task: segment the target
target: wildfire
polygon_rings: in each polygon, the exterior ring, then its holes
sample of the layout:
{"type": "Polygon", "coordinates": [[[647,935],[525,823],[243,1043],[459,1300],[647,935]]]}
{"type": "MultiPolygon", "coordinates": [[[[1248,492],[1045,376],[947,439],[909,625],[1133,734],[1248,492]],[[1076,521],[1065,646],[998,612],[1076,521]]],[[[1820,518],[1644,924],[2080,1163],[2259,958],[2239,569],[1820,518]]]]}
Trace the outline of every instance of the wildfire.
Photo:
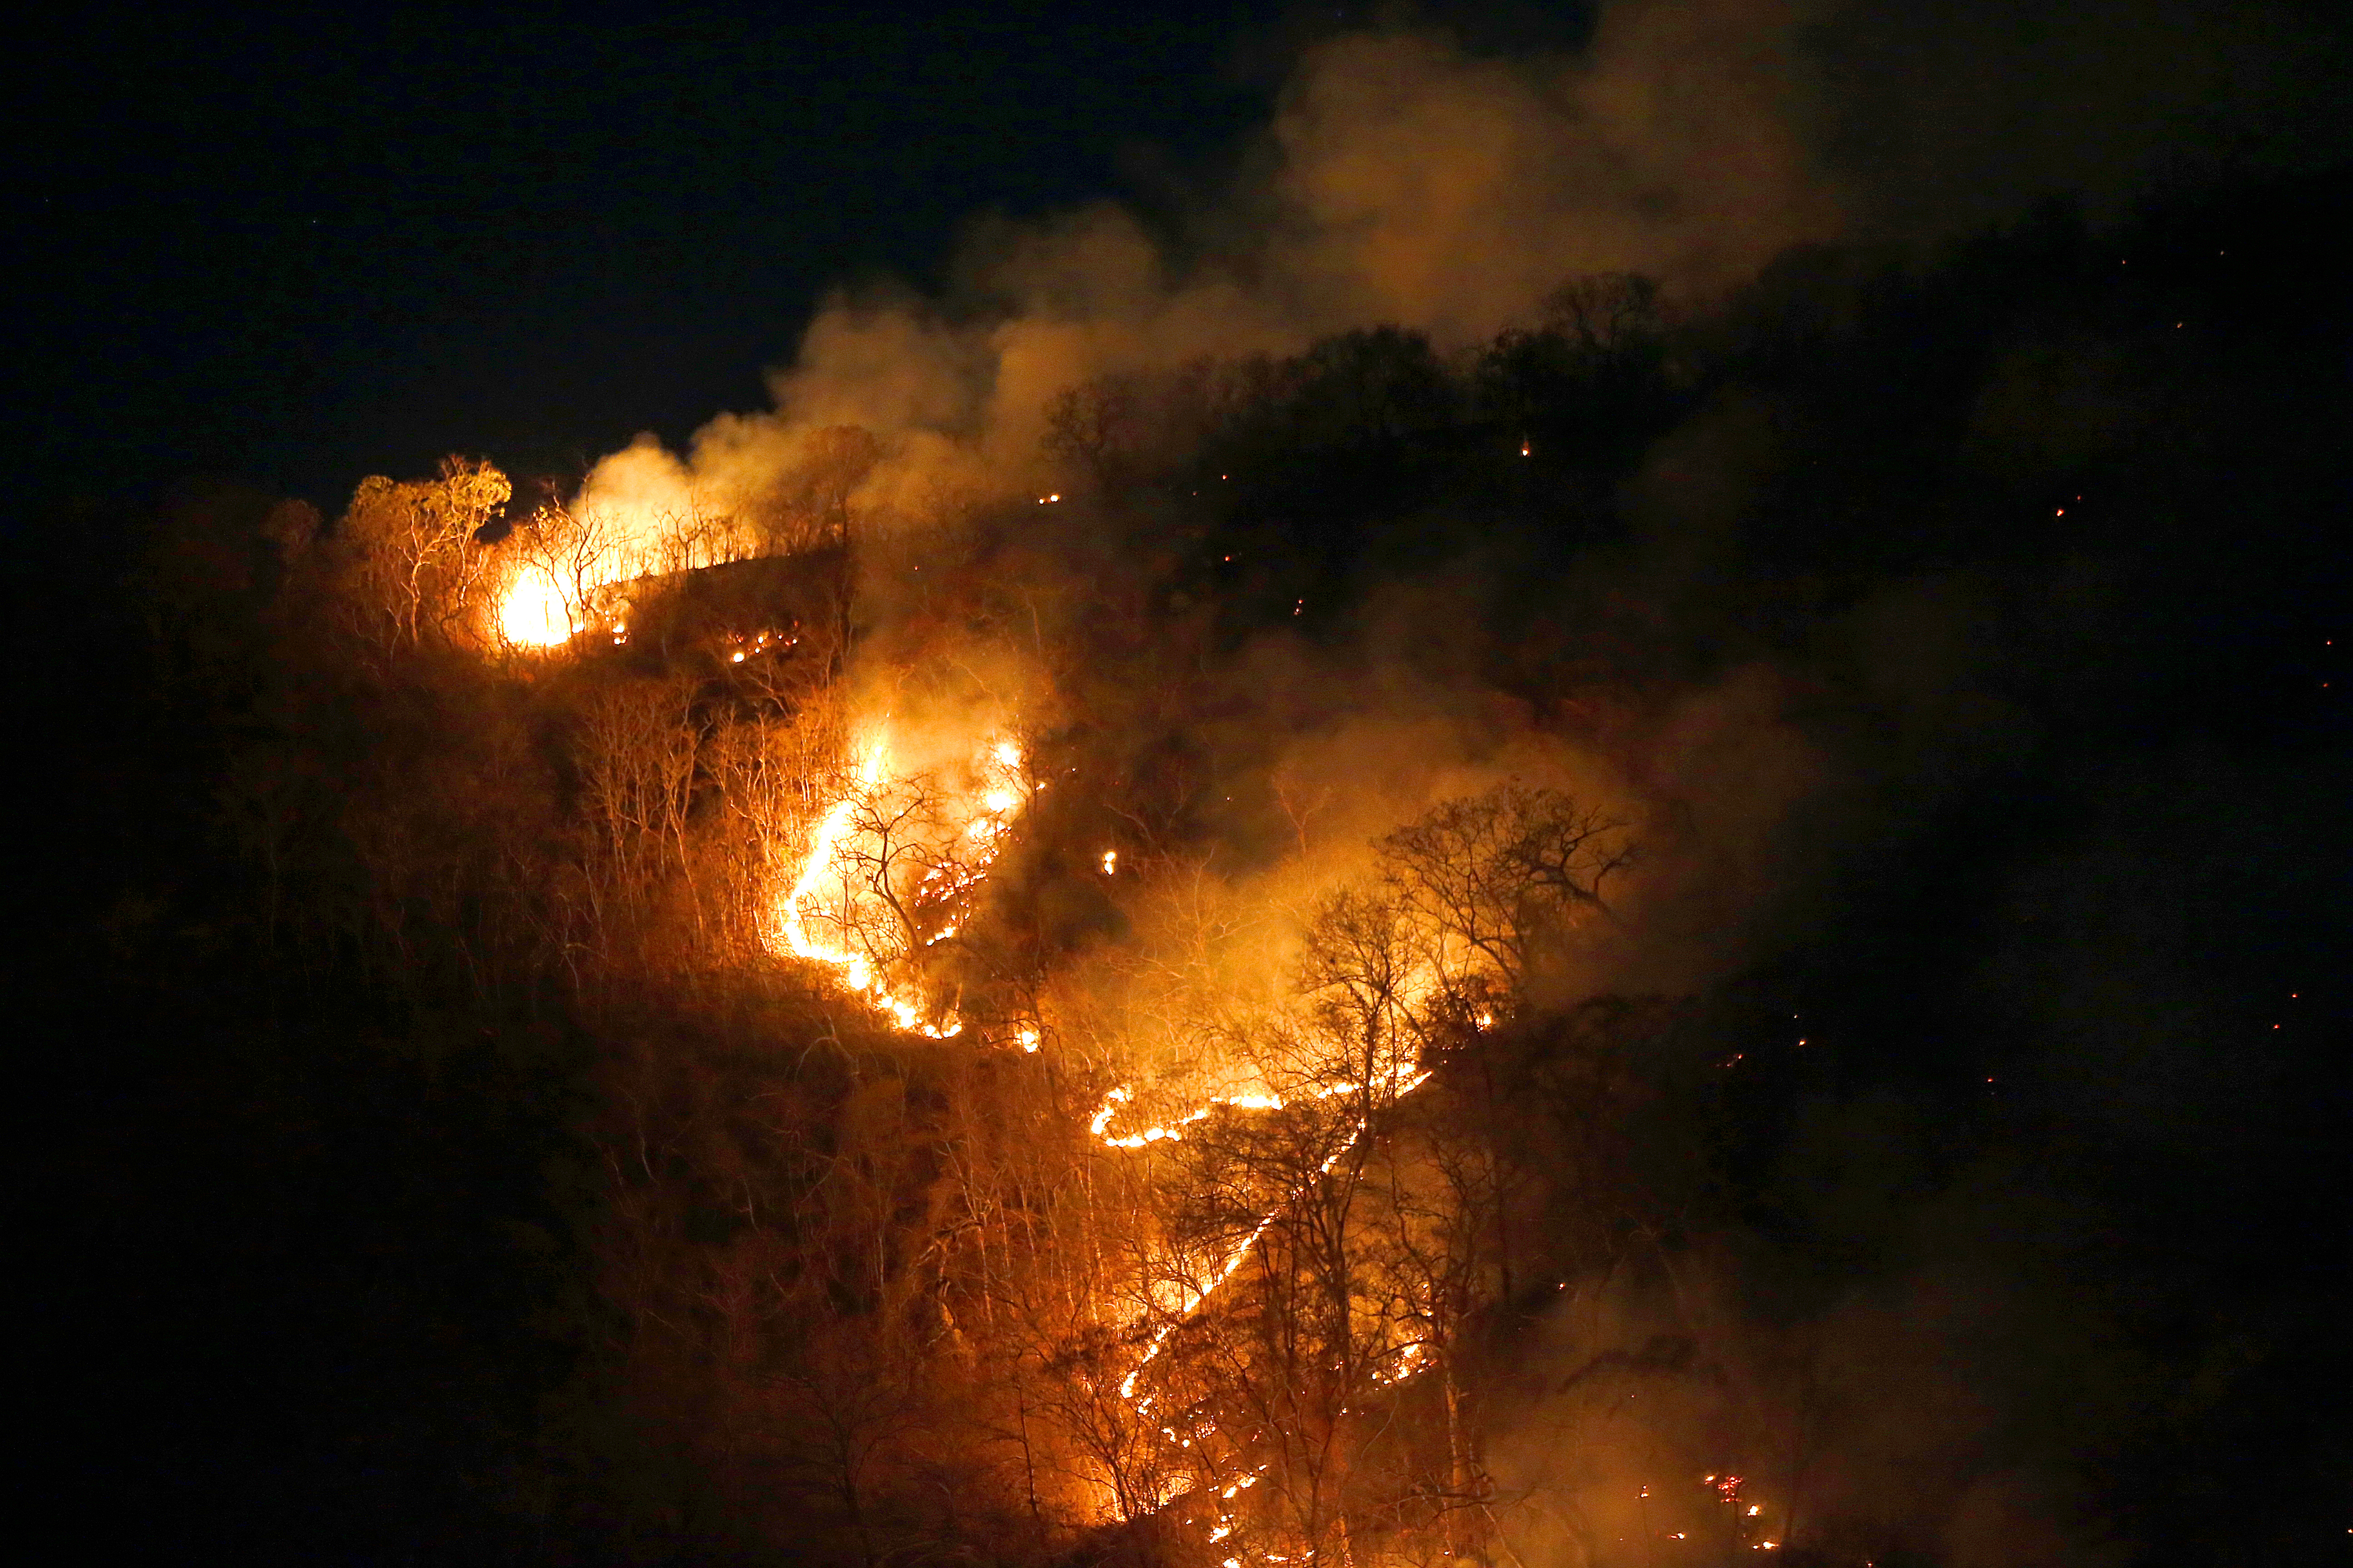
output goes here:
{"type": "MultiPolygon", "coordinates": [[[[926,1020],[923,998],[910,986],[893,984],[877,970],[877,958],[889,959],[889,942],[867,928],[881,923],[862,919],[854,892],[830,898],[821,884],[872,846],[860,844],[859,810],[893,782],[888,777],[888,730],[877,732],[859,770],[856,783],[819,819],[796,880],[776,902],[776,932],[790,953],[834,969],[842,983],[904,1029],[937,1039],[960,1036],[964,1024],[951,1012],[937,1024],[926,1020]],[[839,934],[828,936],[812,928],[812,919],[839,934]]],[[[933,907],[963,894],[983,879],[1022,799],[1015,785],[1023,758],[1018,743],[1000,738],[986,749],[987,764],[997,774],[981,793],[977,810],[954,837],[960,847],[956,858],[938,860],[926,871],[916,890],[917,900],[933,907]]],[[[925,947],[953,938],[958,927],[953,921],[920,940],[925,947]]],[[[1038,1049],[1038,1031],[1024,1027],[1018,1038],[1025,1052],[1038,1049]]]]}
{"type": "MultiPolygon", "coordinates": [[[[1122,1398],[1133,1399],[1135,1383],[1161,1352],[1170,1336],[1204,1306],[1235,1273],[1255,1246],[1291,1204],[1311,1190],[1356,1145],[1370,1123],[1360,1116],[1347,1139],[1333,1149],[1312,1176],[1263,1215],[1200,1287],[1181,1292],[1168,1320],[1152,1335],[1143,1357],[1119,1385],[1122,1398]]],[[[1100,1138],[1117,1103],[1130,1098],[1124,1089],[1113,1091],[1091,1125],[1100,1138]]],[[[1413,1074],[1396,1093],[1399,1098],[1429,1079],[1428,1071],[1413,1074]]],[[[1344,1083],[1315,1093],[1313,1098],[1323,1099],[1360,1087],[1344,1083]]],[[[1111,1147],[1134,1147],[1134,1141],[1103,1139],[1111,1147]]],[[[1148,1414],[1153,1403],[1149,1396],[1135,1405],[1139,1414],[1148,1414]]],[[[1209,1112],[1203,1110],[1187,1116],[1186,1121],[1198,1121],[1209,1112]]]]}
{"type": "Polygon", "coordinates": [[[1430,1348],[1426,1342],[1416,1342],[1401,1346],[1396,1353],[1396,1366],[1392,1371],[1374,1373],[1374,1382],[1387,1386],[1406,1381],[1420,1371],[1428,1363],[1430,1348]]]}
{"type": "MultiPolygon", "coordinates": [[[[1142,1357],[1119,1384],[1121,1398],[1134,1400],[1135,1384],[1163,1350],[1168,1338],[1209,1300],[1242,1263],[1252,1248],[1279,1216],[1286,1204],[1268,1212],[1231,1252],[1200,1289],[1189,1290],[1171,1317],[1152,1336],[1142,1357]]],[[[1154,1401],[1147,1396],[1135,1405],[1139,1415],[1149,1414],[1154,1401]]],[[[1325,1162],[1318,1178],[1346,1151],[1345,1147],[1325,1162]]]]}
{"type": "MultiPolygon", "coordinates": [[[[888,729],[879,729],[864,747],[853,782],[817,822],[793,882],[777,900],[776,931],[783,949],[834,972],[845,986],[905,1030],[936,1038],[955,1037],[964,1026],[952,1012],[930,1022],[924,999],[911,981],[887,974],[912,948],[949,939],[957,928],[952,918],[923,936],[902,910],[896,927],[860,885],[877,886],[892,874],[874,838],[876,804],[910,780],[893,775],[888,729]]],[[[1137,1106],[1134,1088],[1122,1083],[1107,1090],[1087,1123],[1090,1135],[1108,1150],[1132,1150],[1183,1141],[1187,1130],[1221,1110],[1269,1112],[1339,1099],[1356,1100],[1355,1112],[1318,1166],[1256,1218],[1246,1232],[1205,1257],[1184,1260],[1186,1279],[1153,1287],[1156,1318],[1138,1356],[1117,1385],[1120,1397],[1142,1417],[1151,1415],[1156,1396],[1140,1384],[1178,1329],[1193,1320],[1233,1277],[1283,1214],[1316,1188],[1366,1136],[1376,1107],[1411,1095],[1433,1076],[1408,1058],[1372,1073],[1213,1095],[1145,1126],[1122,1128],[1121,1118],[1137,1106]]],[[[999,737],[984,747],[959,819],[939,825],[947,841],[913,888],[912,908],[940,910],[983,880],[1030,788],[1021,775],[1024,756],[1018,743],[999,737]]],[[[1403,1383],[1430,1364],[1432,1346],[1411,1342],[1393,1348],[1374,1380],[1382,1386],[1403,1383]]],[[[1042,1027],[1035,1022],[1019,1026],[1013,1036],[1022,1052],[1040,1050],[1042,1027]]],[[[1227,1541],[1237,1530],[1236,1521],[1220,1516],[1209,1541],[1227,1541]]],[[[1239,1478],[1221,1489],[1226,1500],[1255,1483],[1255,1475],[1239,1478]]],[[[1116,874],[1118,851],[1105,849],[1100,858],[1103,875],[1116,874]]],[[[1193,1447],[1195,1438],[1171,1431],[1166,1435],[1180,1447],[1193,1447]]],[[[1188,1486],[1158,1500],[1164,1508],[1188,1486]]]]}
{"type": "MultiPolygon", "coordinates": [[[[1130,1101],[1133,1092],[1126,1085],[1109,1089],[1090,1123],[1090,1131],[1111,1148],[1134,1149],[1158,1142],[1182,1141],[1184,1128],[1207,1119],[1220,1106],[1242,1110],[1279,1110],[1294,1102],[1326,1100],[1360,1091],[1366,1086],[1352,1079],[1312,1088],[1290,1099],[1273,1092],[1247,1092],[1231,1096],[1212,1096],[1171,1121],[1154,1125],[1132,1133],[1113,1136],[1107,1130],[1117,1116],[1119,1107],[1130,1101]]],[[[1399,1068],[1378,1089],[1390,1100],[1401,1099],[1428,1081],[1430,1072],[1399,1068]]]]}
{"type": "Polygon", "coordinates": [[[499,607],[499,627],[506,641],[518,647],[548,647],[563,644],[582,627],[575,625],[557,583],[544,570],[528,566],[519,573],[499,607]]]}

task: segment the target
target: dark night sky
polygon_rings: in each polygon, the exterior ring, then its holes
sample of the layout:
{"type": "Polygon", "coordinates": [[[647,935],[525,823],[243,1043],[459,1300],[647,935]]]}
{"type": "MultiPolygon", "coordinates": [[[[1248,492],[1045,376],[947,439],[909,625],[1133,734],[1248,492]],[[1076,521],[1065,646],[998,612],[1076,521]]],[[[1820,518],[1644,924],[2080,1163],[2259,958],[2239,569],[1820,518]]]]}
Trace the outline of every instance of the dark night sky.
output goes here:
{"type": "Polygon", "coordinates": [[[1029,215],[1103,195],[1144,196],[1216,167],[1260,121],[1300,12],[1235,5],[829,8],[814,22],[789,7],[519,8],[492,20],[378,12],[223,22],[127,16],[84,28],[41,53],[29,171],[36,289],[22,355],[38,389],[31,441],[52,491],[130,494],[195,471],[231,474],[332,502],[359,472],[419,470],[446,450],[485,451],[522,470],[578,465],[649,427],[675,439],[723,407],[759,405],[761,369],[788,358],[809,311],[828,285],[883,276],[925,280],[950,254],[959,226],[985,210],[1029,215]]]}

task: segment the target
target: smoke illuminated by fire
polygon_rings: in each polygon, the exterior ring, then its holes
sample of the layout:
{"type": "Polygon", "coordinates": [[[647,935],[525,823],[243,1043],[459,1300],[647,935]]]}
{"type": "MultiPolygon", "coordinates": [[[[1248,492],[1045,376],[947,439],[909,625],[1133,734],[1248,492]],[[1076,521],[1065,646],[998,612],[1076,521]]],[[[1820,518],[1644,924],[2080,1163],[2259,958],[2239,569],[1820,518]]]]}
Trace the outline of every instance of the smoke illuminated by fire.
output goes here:
{"type": "MultiPolygon", "coordinates": [[[[853,751],[857,766],[813,826],[790,883],[776,899],[773,939],[779,951],[821,966],[899,1029],[941,1040],[965,1033],[955,1012],[937,1010],[909,963],[921,949],[953,937],[1031,792],[1021,745],[1004,735],[988,739],[957,778],[896,766],[888,720],[874,724],[853,751]],[[903,842],[892,837],[912,825],[915,837],[903,842]]],[[[1409,1056],[1395,1054],[1375,1064],[1370,1078],[1311,1065],[1290,1085],[1266,1083],[1208,1097],[1147,1125],[1124,1129],[1119,1119],[1136,1106],[1137,1090],[1125,1082],[1108,1089],[1088,1122],[1088,1132],[1105,1151],[1132,1151],[1183,1142],[1190,1129],[1219,1113],[1274,1113],[1337,1101],[1349,1106],[1318,1166],[1287,1191],[1275,1194],[1247,1230],[1204,1258],[1176,1250],[1142,1287],[1141,1307],[1123,1330],[1141,1335],[1137,1354],[1116,1385],[1120,1398],[1139,1420],[1152,1417],[1159,1396],[1144,1381],[1176,1333],[1209,1305],[1291,1207],[1307,1198],[1363,1141],[1378,1111],[1422,1087],[1433,1075],[1409,1056]]],[[[1430,1346],[1411,1340],[1385,1348],[1375,1385],[1402,1383],[1430,1363],[1430,1346]]],[[[1214,1425],[1163,1434],[1182,1450],[1215,1436],[1214,1425]]],[[[1025,1023],[1010,1041],[1026,1054],[1039,1051],[1044,1026],[1025,1023]]],[[[1198,1489],[1179,1475],[1158,1488],[1156,1508],[1198,1489]]],[[[1209,1539],[1226,1541],[1240,1526],[1219,1509],[1209,1539]]],[[[1416,975],[1409,989],[1421,996],[1435,992],[1436,975],[1416,975]]],[[[1258,1479],[1247,1474],[1221,1487],[1226,1500],[1258,1479]]],[[[1114,852],[1103,853],[1103,870],[1114,868],[1114,852]]]]}

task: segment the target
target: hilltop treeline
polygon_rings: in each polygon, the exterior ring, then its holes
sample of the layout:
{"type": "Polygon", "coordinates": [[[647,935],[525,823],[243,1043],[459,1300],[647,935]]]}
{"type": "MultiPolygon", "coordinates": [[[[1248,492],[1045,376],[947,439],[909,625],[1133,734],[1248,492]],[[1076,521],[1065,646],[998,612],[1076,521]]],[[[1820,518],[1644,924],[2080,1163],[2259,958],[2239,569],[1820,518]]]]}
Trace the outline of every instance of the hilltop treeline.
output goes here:
{"type": "MultiPolygon", "coordinates": [[[[1723,1562],[1771,1538],[1799,1561],[2311,1560],[2337,1548],[2343,1354],[2322,1307],[2348,1229],[2323,1163],[2345,1106],[2319,1044],[2342,1016],[2343,681],[2348,309],[2306,215],[2343,201],[2343,180],[2183,203],[2105,231],[2058,209],[1929,258],[1814,248],[1703,310],[1626,277],[1571,279],[1545,320],[1456,355],[1401,329],[1070,388],[1050,413],[1065,500],[928,519],[923,582],[839,513],[729,564],[641,582],[622,637],[597,626],[550,654],[503,647],[480,610],[534,515],[486,463],[366,487],[337,515],[218,485],[164,502],[104,595],[24,605],[28,658],[68,739],[54,1067],[69,1247],[55,1334],[74,1383],[58,1444],[106,1505],[80,1529],[291,1560],[1219,1562],[1224,1555],[1723,1562]],[[948,641],[1022,645],[1041,673],[1024,747],[1048,793],[924,976],[974,1021],[958,1040],[898,1033],[771,940],[776,883],[839,792],[857,669],[948,641]],[[1411,682],[1615,759],[1654,805],[1637,821],[1556,790],[1511,785],[1444,803],[1384,838],[1299,913],[1275,1013],[1208,1016],[1190,980],[1120,970],[1127,941],[1211,880],[1271,867],[1312,835],[1282,756],[1411,682]],[[1087,1119],[1146,1062],[1078,1030],[1025,1053],[1016,1026],[1151,984],[1291,1098],[1282,1110],[1221,1110],[1165,1148],[1107,1151],[1087,1119]],[[1698,865],[1664,960],[1589,987],[1624,865],[1698,865]],[[1770,823],[1725,826],[1788,757],[1812,780],[1770,823]],[[1151,1273],[1250,1241],[1229,1289],[1151,1273]]],[[[1202,903],[1203,975],[1253,928],[1202,903]]]]}

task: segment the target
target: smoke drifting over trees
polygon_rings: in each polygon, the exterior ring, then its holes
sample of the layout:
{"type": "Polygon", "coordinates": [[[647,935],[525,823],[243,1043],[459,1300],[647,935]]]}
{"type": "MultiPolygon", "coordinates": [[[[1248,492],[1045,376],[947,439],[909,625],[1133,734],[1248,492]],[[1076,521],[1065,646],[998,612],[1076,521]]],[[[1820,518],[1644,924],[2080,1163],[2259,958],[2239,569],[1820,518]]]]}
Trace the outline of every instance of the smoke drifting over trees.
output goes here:
{"type": "Polygon", "coordinates": [[[1926,39],[1876,91],[1986,46],[1858,12],[1659,4],[1605,9],[1582,48],[1525,58],[1427,30],[1342,33],[1304,48],[1260,150],[1217,200],[1151,222],[1118,208],[979,226],[943,291],[850,291],[819,310],[768,412],[720,416],[680,455],[649,437],[557,483],[452,457],[431,478],[365,480],[335,515],[227,486],[178,495],[56,689],[109,693],[77,717],[78,981],[114,1054],[70,1071],[83,1306],[115,1336],[68,1443],[119,1453],[120,1516],[261,1560],[1247,1565],[2062,1563],[2322,1561],[2345,1528],[2340,1186],[2344,742],[2345,258],[2310,218],[2346,201],[2344,173],[2282,174],[2262,136],[2297,111],[2290,22],[2179,23],[2265,84],[2186,66],[2149,100],[2243,129],[2253,174],[2122,198],[2183,141],[2121,116],[2112,143],[2038,175],[2093,195],[2025,208],[2007,170],[1972,177],[1934,93],[1899,114],[1825,67],[1926,39]]]}
{"type": "Polygon", "coordinates": [[[791,366],[772,375],[776,414],[722,416],[698,433],[686,466],[644,445],[607,461],[590,485],[617,503],[677,507],[690,492],[756,497],[792,468],[804,431],[847,424],[880,433],[890,451],[871,494],[918,510],[944,487],[999,494],[1050,477],[1036,468],[1040,422],[1064,390],[1083,382],[1262,353],[1293,354],[1328,334],[1380,323],[1421,331],[1441,356],[1539,322],[1567,280],[1620,273],[1656,280],[1677,305],[1720,297],[1783,250],[1810,242],[1917,240],[2014,218],[2037,199],[2067,193],[2112,216],[2152,178],[2221,157],[2263,168],[2294,167],[2346,130],[2348,111],[2325,62],[2346,60],[2345,40],[2280,9],[2217,14],[2193,6],[2080,14],[2062,27],[1987,15],[1945,22],[1883,10],[1690,0],[1603,6],[1582,49],[1525,55],[1471,48],[1443,30],[1344,32],[1304,47],[1278,95],[1273,121],[1226,190],[1155,219],[1104,204],[1024,225],[999,218],[976,224],[940,299],[884,286],[843,291],[817,313],[791,366]]]}

